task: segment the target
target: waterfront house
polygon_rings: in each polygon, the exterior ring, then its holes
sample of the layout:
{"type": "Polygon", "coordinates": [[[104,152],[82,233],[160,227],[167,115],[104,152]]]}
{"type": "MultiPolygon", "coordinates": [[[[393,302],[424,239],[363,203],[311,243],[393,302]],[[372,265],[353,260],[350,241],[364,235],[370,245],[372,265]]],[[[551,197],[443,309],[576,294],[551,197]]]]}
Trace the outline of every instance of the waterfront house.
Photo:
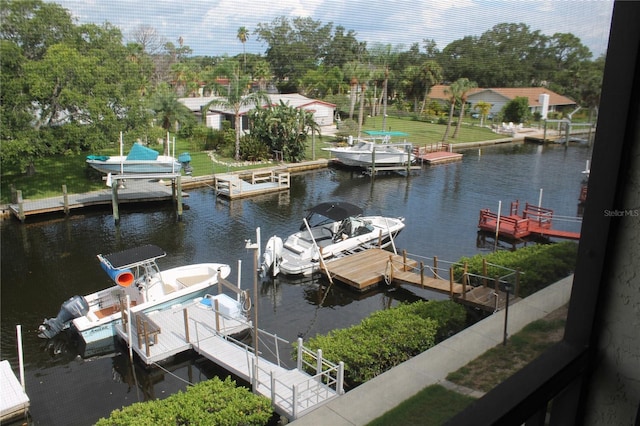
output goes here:
{"type": "MultiPolygon", "coordinates": [[[[526,97],[529,101],[529,106],[531,113],[540,113],[542,119],[547,118],[548,114],[552,112],[572,112],[577,106],[576,102],[565,96],[556,93],[544,87],[523,87],[521,88],[475,88],[470,91],[468,97],[467,101],[472,111],[477,102],[486,102],[492,105],[490,113],[494,115],[498,114],[506,104],[517,97],[526,97]]],[[[437,101],[448,106],[448,97],[444,92],[450,86],[444,85],[434,85],[429,92],[429,99],[437,101]]]]}

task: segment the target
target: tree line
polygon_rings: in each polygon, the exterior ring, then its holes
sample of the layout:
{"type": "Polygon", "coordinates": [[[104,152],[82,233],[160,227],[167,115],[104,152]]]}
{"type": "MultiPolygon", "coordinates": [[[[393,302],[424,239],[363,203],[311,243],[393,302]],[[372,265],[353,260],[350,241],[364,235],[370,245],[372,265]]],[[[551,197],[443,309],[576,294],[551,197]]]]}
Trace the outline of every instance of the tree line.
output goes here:
{"type": "MultiPolygon", "coordinates": [[[[34,0],[0,0],[0,139],[0,156],[3,166],[29,170],[36,158],[58,154],[76,154],[112,146],[121,130],[131,139],[154,140],[179,123],[182,132],[195,132],[199,125],[192,114],[178,102],[178,98],[215,94],[228,109],[237,111],[248,95],[270,91],[301,94],[336,104],[341,117],[355,120],[360,131],[365,115],[386,115],[388,108],[420,116],[436,113],[444,115],[448,112],[429,100],[429,90],[436,84],[449,84],[450,106],[448,128],[451,124],[454,107],[462,105],[466,93],[473,87],[513,87],[544,86],[572,98],[583,107],[594,108],[598,105],[604,58],[592,59],[592,52],[573,34],[559,33],[547,36],[523,23],[498,24],[479,36],[468,36],[452,42],[440,51],[434,40],[426,38],[407,47],[359,41],[354,31],[307,17],[279,17],[252,30],[242,27],[238,28],[237,41],[243,45],[243,53],[235,56],[195,56],[182,39],[168,41],[153,27],[141,26],[128,35],[111,24],[76,24],[68,11],[57,4],[34,0]],[[253,37],[267,45],[264,54],[245,53],[244,44],[253,37]]],[[[277,139],[277,135],[263,135],[264,140],[242,139],[243,151],[237,126],[233,154],[237,158],[272,151],[268,141],[277,139]]],[[[294,123],[294,112],[275,112],[271,115],[289,117],[285,121],[297,127],[300,135],[286,151],[299,160],[307,131],[294,123]]],[[[269,127],[253,123],[257,135],[269,127]]],[[[295,128],[279,129],[281,134],[291,134],[295,128]]],[[[265,114],[253,114],[253,120],[261,120],[265,114]]]]}

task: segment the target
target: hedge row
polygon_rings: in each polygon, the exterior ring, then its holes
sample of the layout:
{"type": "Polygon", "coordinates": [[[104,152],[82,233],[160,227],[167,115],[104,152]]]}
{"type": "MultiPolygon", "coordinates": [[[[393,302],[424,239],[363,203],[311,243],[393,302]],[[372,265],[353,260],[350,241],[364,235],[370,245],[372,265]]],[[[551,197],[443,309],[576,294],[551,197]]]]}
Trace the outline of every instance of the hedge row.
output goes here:
{"type": "Polygon", "coordinates": [[[309,340],[305,345],[313,350],[322,349],[324,357],[333,362],[343,361],[345,366],[345,383],[349,386],[357,386],[428,349],[440,341],[464,328],[466,317],[466,310],[458,304],[450,301],[420,301],[373,313],[359,324],[345,329],[334,330],[325,335],[319,335],[309,340]]]}
{"type": "MultiPolygon", "coordinates": [[[[515,251],[499,251],[485,255],[477,255],[467,258],[463,257],[458,262],[467,264],[469,273],[483,275],[483,258],[487,263],[521,271],[519,297],[526,297],[555,282],[573,273],[577,259],[578,244],[574,242],[563,242],[548,244],[539,244],[521,248],[515,251]]],[[[492,266],[487,266],[487,276],[494,278],[506,275],[505,270],[492,266]]],[[[455,267],[455,277],[461,276],[462,268],[455,267]]]]}
{"type": "Polygon", "coordinates": [[[137,425],[143,426],[170,425],[203,425],[220,426],[243,425],[266,425],[273,415],[270,400],[264,396],[255,395],[248,389],[241,387],[236,387],[236,383],[228,377],[223,381],[216,377],[190,387],[184,392],[179,392],[163,400],[155,400],[137,403],[112,412],[109,418],[99,420],[95,426],[114,426],[137,425]]]}

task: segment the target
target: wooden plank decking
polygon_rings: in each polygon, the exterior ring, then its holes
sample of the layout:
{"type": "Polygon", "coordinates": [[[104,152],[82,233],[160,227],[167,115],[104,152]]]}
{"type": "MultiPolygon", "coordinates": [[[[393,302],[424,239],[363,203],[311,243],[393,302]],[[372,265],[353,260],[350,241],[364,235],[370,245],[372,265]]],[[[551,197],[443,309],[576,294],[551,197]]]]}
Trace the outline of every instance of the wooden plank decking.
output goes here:
{"type": "MultiPolygon", "coordinates": [[[[105,189],[79,194],[70,194],[34,200],[24,200],[20,203],[13,203],[9,205],[9,210],[18,218],[22,220],[21,213],[25,216],[61,212],[68,212],[72,210],[96,206],[112,206],[113,192],[112,188],[105,187],[105,189]]],[[[126,181],[124,188],[118,188],[117,195],[119,204],[131,203],[169,201],[173,200],[172,186],[153,180],[145,180],[133,179],[126,181]]],[[[182,193],[182,197],[187,197],[188,193],[182,193]]]]}
{"type": "Polygon", "coordinates": [[[261,171],[253,172],[249,180],[244,180],[237,174],[223,174],[215,176],[215,189],[216,195],[220,195],[231,199],[244,198],[257,195],[288,190],[290,187],[290,173],[281,171],[267,170],[269,171],[261,171]]]}
{"type": "Polygon", "coordinates": [[[449,280],[427,277],[423,274],[414,272],[418,265],[418,261],[406,259],[406,269],[414,269],[404,271],[405,258],[382,249],[369,249],[328,262],[327,261],[325,273],[331,274],[332,278],[344,283],[357,290],[364,291],[376,286],[391,277],[392,281],[401,284],[409,284],[444,293],[462,294],[462,285],[455,283],[451,284],[449,280]],[[389,259],[392,259],[392,266],[389,265],[389,259]]]}

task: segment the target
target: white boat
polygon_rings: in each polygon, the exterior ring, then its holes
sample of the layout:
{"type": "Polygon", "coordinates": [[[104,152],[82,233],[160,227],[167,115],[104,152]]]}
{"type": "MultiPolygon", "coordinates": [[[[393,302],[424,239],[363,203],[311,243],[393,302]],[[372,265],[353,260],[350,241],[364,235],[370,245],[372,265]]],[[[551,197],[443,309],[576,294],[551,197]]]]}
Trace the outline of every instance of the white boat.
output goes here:
{"type": "MultiPolygon", "coordinates": [[[[83,296],[75,296],[64,302],[56,318],[46,319],[39,328],[39,338],[52,338],[64,329],[68,328],[77,331],[86,345],[112,338],[116,335],[115,326],[121,322],[121,311],[126,308],[126,299],[128,295],[131,312],[147,312],[166,309],[183,304],[199,302],[214,291],[219,277],[226,278],[230,273],[230,265],[218,263],[205,263],[186,265],[162,271],[159,270],[156,260],[167,255],[162,249],[154,245],[146,245],[107,255],[97,255],[101,265],[117,285],[83,296]]],[[[229,310],[236,312],[245,312],[242,308],[245,301],[222,294],[216,296],[224,306],[238,308],[229,310]]]]}
{"type": "Polygon", "coordinates": [[[183,164],[171,156],[161,155],[156,151],[136,143],[132,147],[128,155],[110,156],[105,156],[91,155],[86,157],[86,163],[93,168],[105,174],[135,174],[180,173],[183,164]]]}
{"type": "Polygon", "coordinates": [[[275,235],[268,240],[262,257],[261,270],[264,275],[270,274],[274,277],[280,273],[288,275],[310,275],[319,270],[321,254],[323,261],[328,261],[354,251],[375,247],[387,247],[404,227],[404,218],[400,217],[396,218],[379,216],[362,216],[362,209],[352,204],[344,202],[324,202],[310,209],[299,232],[292,234],[284,241],[275,235]]]}
{"type": "Polygon", "coordinates": [[[364,131],[371,137],[367,139],[357,139],[354,141],[350,138],[347,146],[342,146],[322,149],[329,151],[334,158],[339,162],[345,165],[349,166],[366,168],[374,165],[379,167],[390,166],[400,166],[409,164],[414,162],[413,146],[410,142],[394,143],[390,143],[391,136],[408,136],[408,134],[400,132],[364,131]]]}

